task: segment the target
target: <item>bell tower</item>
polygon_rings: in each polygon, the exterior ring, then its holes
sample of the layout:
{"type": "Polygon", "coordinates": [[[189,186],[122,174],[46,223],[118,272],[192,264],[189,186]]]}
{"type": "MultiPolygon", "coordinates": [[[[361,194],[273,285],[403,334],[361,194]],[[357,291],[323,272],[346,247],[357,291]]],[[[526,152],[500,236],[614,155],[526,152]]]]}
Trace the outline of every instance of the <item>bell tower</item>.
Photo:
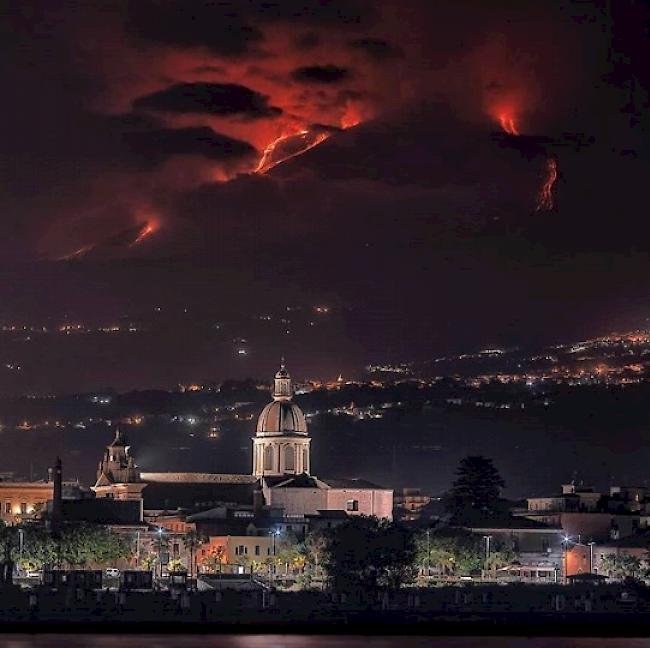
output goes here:
{"type": "Polygon", "coordinates": [[[103,458],[98,467],[96,484],[91,488],[95,493],[96,497],[106,497],[123,500],[142,499],[142,490],[146,487],[146,483],[142,482],[139,471],[133,457],[130,454],[130,448],[121,430],[117,428],[115,438],[105,449],[103,458]]]}

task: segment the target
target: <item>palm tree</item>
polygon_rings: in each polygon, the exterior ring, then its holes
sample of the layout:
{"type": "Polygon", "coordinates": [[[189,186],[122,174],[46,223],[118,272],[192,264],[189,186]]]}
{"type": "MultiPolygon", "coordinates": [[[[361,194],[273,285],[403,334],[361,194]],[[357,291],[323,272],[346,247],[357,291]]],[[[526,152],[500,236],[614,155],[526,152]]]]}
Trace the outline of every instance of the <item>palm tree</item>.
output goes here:
{"type": "Polygon", "coordinates": [[[206,561],[207,566],[214,572],[216,573],[218,568],[219,574],[222,571],[223,559],[225,555],[225,547],[222,545],[218,545],[208,557],[206,561]]]}
{"type": "Polygon", "coordinates": [[[185,547],[189,549],[190,553],[190,578],[192,578],[196,570],[195,560],[196,556],[196,551],[202,543],[202,539],[195,530],[191,530],[185,534],[185,547]]]}

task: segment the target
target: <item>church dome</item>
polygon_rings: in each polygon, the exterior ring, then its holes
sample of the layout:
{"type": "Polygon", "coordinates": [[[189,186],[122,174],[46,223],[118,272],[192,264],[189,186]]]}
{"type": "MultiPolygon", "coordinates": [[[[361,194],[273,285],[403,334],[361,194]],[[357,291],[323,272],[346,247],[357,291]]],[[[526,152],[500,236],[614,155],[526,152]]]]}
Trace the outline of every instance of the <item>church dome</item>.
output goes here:
{"type": "Polygon", "coordinates": [[[275,400],[265,406],[258,419],[257,428],[257,436],[284,434],[288,433],[307,434],[307,427],[305,418],[301,409],[294,403],[289,400],[275,400]]]}
{"type": "Polygon", "coordinates": [[[275,374],[273,394],[273,401],[263,409],[258,419],[257,432],[258,436],[289,434],[295,433],[307,435],[307,429],[306,421],[302,411],[292,400],[293,394],[290,375],[286,369],[283,360],[280,370],[275,374]]]}

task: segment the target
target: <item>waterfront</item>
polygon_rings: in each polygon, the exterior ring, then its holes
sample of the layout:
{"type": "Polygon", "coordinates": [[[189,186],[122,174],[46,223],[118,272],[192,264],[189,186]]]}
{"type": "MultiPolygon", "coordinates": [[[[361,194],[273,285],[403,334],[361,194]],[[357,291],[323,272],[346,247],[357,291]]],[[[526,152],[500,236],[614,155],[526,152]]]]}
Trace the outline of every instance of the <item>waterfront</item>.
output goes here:
{"type": "Polygon", "coordinates": [[[0,648],[134,648],[144,646],[149,648],[390,648],[397,646],[404,648],[444,647],[459,648],[543,648],[550,645],[556,648],[643,648],[650,646],[650,639],[610,638],[567,638],[481,637],[426,637],[400,636],[378,637],[356,636],[330,636],[249,634],[212,636],[200,635],[176,635],[172,636],[156,635],[85,635],[46,634],[42,635],[0,635],[0,648]]]}

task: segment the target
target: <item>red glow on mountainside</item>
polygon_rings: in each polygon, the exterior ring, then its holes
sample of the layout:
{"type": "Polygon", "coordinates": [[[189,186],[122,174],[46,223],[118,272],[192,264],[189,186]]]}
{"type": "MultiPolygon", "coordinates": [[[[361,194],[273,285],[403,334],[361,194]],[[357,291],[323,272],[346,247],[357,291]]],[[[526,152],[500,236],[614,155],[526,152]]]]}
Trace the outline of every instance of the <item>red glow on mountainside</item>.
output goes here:
{"type": "Polygon", "coordinates": [[[497,117],[499,123],[504,132],[510,135],[519,136],[520,132],[517,126],[515,119],[511,114],[505,113],[500,113],[497,117]]]}
{"type": "Polygon", "coordinates": [[[57,259],[59,261],[68,261],[82,258],[87,254],[94,249],[95,245],[93,244],[89,244],[81,247],[68,254],[62,256],[57,259]]]}
{"type": "Polygon", "coordinates": [[[266,147],[254,172],[262,175],[272,168],[285,161],[301,154],[323,142],[329,137],[329,133],[322,131],[317,132],[307,129],[284,134],[274,140],[266,147]]]}
{"type": "Polygon", "coordinates": [[[159,224],[155,221],[147,221],[142,227],[134,240],[130,244],[130,248],[140,243],[147,238],[153,234],[159,229],[159,224]]]}
{"type": "Polygon", "coordinates": [[[557,160],[553,157],[548,157],[546,164],[546,169],[547,173],[539,193],[537,202],[536,211],[548,211],[554,208],[553,188],[558,176],[558,169],[557,160]]]}

